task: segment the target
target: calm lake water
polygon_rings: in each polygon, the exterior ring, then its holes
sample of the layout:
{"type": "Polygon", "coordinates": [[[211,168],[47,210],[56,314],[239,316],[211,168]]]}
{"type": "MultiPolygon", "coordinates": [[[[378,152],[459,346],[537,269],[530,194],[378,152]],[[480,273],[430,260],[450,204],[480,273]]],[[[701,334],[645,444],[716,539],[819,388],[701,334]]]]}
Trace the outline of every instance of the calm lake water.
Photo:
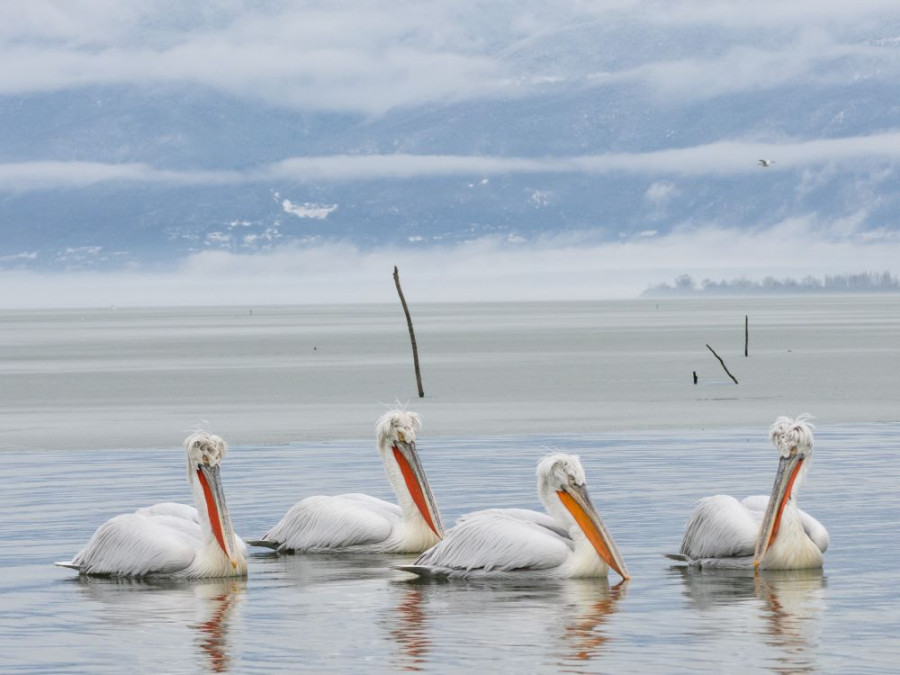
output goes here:
{"type": "MultiPolygon", "coordinates": [[[[592,493],[633,575],[631,582],[573,581],[525,585],[509,583],[419,583],[386,568],[409,557],[255,554],[247,581],[169,584],[79,579],[73,572],[50,565],[73,554],[108,516],[165,499],[189,500],[181,450],[4,452],[6,483],[0,503],[0,670],[38,672],[211,672],[460,670],[473,668],[510,672],[889,672],[900,660],[900,593],[895,558],[900,547],[897,450],[900,424],[819,428],[814,463],[799,502],[828,525],[832,538],[824,572],[765,574],[760,577],[688,573],[670,566],[662,553],[677,550],[681,529],[695,499],[711,493],[768,493],[777,460],[761,429],[720,430],[705,434],[641,433],[586,436],[468,439],[420,437],[422,459],[447,522],[474,508],[505,505],[538,508],[532,466],[549,445],[581,454],[592,493]]],[[[386,499],[391,496],[372,441],[233,448],[222,471],[235,528],[243,536],[261,535],[299,496],[362,489],[386,499]]]]}
{"type": "Polygon", "coordinates": [[[483,670],[505,672],[894,672],[900,659],[900,577],[894,560],[900,547],[899,309],[894,299],[836,299],[717,302],[712,304],[585,303],[565,306],[430,307],[421,314],[427,399],[415,400],[405,330],[388,308],[370,308],[354,318],[353,308],[284,308],[244,314],[234,310],[6,313],[0,326],[0,429],[5,483],[0,498],[0,672],[367,672],[483,670]],[[374,447],[372,426],[387,404],[398,398],[424,414],[419,450],[446,524],[468,511],[493,506],[538,507],[533,466],[550,447],[581,454],[594,499],[630,568],[631,582],[577,581],[538,584],[420,583],[388,567],[410,557],[253,555],[247,581],[166,584],[81,579],[51,562],[67,559],[112,515],[160,501],[190,501],[180,440],[202,418],[233,445],[222,471],[230,511],[239,536],[258,536],[301,496],[356,491],[392,498],[374,447]],[[816,414],[816,456],[798,501],[832,533],[823,572],[749,576],[685,573],[662,556],[678,547],[683,525],[697,499],[710,494],[768,494],[778,458],[765,433],[776,414],[816,414]],[[714,345],[742,382],[733,386],[703,344],[714,345]],[[751,315],[751,358],[743,359],[743,313],[751,315]]]}
{"type": "Polygon", "coordinates": [[[353,306],[0,312],[0,449],[87,449],[170,446],[202,420],[234,444],[250,445],[369,437],[374,419],[396,401],[413,402],[432,436],[579,433],[663,428],[702,429],[714,426],[759,426],[781,415],[809,412],[826,422],[900,422],[900,300],[900,296],[781,298],[412,306],[426,396],[418,400],[405,318],[399,306],[353,306]],[[705,344],[720,354],[740,384],[734,385],[705,344]],[[749,358],[744,358],[744,316],[749,317],[749,358]]]}

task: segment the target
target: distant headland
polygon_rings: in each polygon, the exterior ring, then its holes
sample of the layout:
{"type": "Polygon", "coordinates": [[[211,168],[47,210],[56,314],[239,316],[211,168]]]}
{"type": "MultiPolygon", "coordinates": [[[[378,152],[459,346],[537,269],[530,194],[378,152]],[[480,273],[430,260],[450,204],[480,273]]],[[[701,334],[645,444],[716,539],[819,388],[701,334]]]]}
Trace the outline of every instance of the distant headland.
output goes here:
{"type": "Polygon", "coordinates": [[[801,279],[787,278],[780,279],[770,276],[757,280],[745,278],[718,281],[709,279],[704,279],[698,282],[691,276],[686,274],[678,276],[672,284],[664,283],[650,287],[643,292],[641,297],[648,298],[677,296],[720,295],[726,296],[743,295],[843,294],[848,293],[900,293],[900,279],[886,271],[879,273],[866,272],[842,275],[827,275],[823,278],[808,276],[801,279]]]}

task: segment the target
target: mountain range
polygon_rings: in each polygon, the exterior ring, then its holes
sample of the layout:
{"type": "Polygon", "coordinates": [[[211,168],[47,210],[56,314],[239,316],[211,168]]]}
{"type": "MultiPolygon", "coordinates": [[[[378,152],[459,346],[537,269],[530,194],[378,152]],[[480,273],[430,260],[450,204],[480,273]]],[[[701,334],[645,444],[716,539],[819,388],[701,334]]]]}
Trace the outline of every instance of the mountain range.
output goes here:
{"type": "Polygon", "coordinates": [[[834,53],[815,62],[816,45],[789,51],[812,40],[795,30],[770,33],[732,26],[717,32],[704,22],[659,23],[577,13],[567,21],[514,41],[498,36],[477,50],[500,65],[503,76],[477,83],[477,92],[448,93],[377,108],[277,101],[189,80],[97,82],[0,94],[0,265],[4,270],[166,270],[198,252],[217,251],[244,254],[346,241],[361,250],[447,246],[488,238],[507,248],[566,237],[597,244],[659,238],[697,226],[754,232],[796,219],[813,222],[835,235],[895,237],[899,230],[895,164],[900,154],[897,91],[899,15],[851,27],[834,53]]]}

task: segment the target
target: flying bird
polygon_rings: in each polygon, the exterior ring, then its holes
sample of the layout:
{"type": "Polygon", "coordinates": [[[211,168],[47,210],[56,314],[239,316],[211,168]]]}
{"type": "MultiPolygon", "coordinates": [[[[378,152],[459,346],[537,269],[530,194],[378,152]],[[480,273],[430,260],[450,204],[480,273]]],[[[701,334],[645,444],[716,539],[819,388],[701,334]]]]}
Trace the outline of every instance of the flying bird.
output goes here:
{"type": "Polygon", "coordinates": [[[621,556],[588,493],[584,471],[578,456],[556,453],[544,457],[537,466],[538,493],[547,513],[515,508],[483,510],[462,516],[443,540],[421,555],[414,564],[396,567],[423,577],[472,578],[552,578],[605,577],[610,567],[627,580],[629,576],[621,556]]]}
{"type": "Polygon", "coordinates": [[[283,552],[315,552],[330,551],[420,553],[440,540],[444,533],[437,505],[418,456],[416,445],[416,432],[422,426],[417,413],[395,410],[385,414],[376,423],[377,448],[399,504],[394,504],[368,495],[355,493],[332,496],[310,496],[296,503],[277,524],[259,539],[247,541],[250,545],[270,548],[283,552]]]}
{"type": "Polygon", "coordinates": [[[220,437],[202,431],[189,436],[184,443],[187,456],[188,479],[197,508],[171,502],[158,504],[114,517],[100,526],[83,549],[69,562],[55,563],[87,575],[133,577],[162,577],[186,579],[247,576],[246,544],[235,535],[229,515],[220,477],[220,464],[227,452],[226,442],[220,437]]]}
{"type": "Polygon", "coordinates": [[[764,168],[768,168],[769,167],[775,163],[775,160],[763,159],[759,159],[758,161],[758,165],[764,168]]]}
{"type": "Polygon", "coordinates": [[[688,522],[683,536],[680,553],[667,556],[697,567],[720,568],[802,569],[822,568],[824,555],[829,543],[829,534],[822,524],[797,506],[796,494],[805,479],[813,453],[813,437],[807,414],[796,418],[778,417],[769,430],[770,439],[781,454],[771,496],[760,495],[748,497],[741,501],[729,496],[719,495],[701,499],[688,522]]]}

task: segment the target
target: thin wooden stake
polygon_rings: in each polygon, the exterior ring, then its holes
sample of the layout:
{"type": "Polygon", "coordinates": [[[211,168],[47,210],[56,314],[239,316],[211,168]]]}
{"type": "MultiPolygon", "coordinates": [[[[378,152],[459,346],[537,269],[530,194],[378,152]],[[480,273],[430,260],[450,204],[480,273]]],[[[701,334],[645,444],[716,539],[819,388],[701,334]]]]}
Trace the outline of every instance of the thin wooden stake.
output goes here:
{"type": "Polygon", "coordinates": [[[693,381],[694,385],[698,384],[698,376],[696,371],[693,371],[693,381]]]}
{"type": "Polygon", "coordinates": [[[745,315],[745,344],[744,353],[745,357],[748,357],[749,329],[748,326],[748,315],[745,315]]]}
{"type": "Polygon", "coordinates": [[[734,382],[736,384],[738,384],[738,381],[728,369],[721,357],[720,357],[710,345],[706,344],[706,346],[713,354],[719,361],[725,371],[728,375],[734,382]]]}
{"type": "Polygon", "coordinates": [[[424,393],[421,376],[418,356],[417,345],[410,313],[400,284],[398,268],[395,265],[393,275],[395,283],[406,318],[408,326],[412,348],[418,391],[419,398],[424,398],[424,393]]]}

